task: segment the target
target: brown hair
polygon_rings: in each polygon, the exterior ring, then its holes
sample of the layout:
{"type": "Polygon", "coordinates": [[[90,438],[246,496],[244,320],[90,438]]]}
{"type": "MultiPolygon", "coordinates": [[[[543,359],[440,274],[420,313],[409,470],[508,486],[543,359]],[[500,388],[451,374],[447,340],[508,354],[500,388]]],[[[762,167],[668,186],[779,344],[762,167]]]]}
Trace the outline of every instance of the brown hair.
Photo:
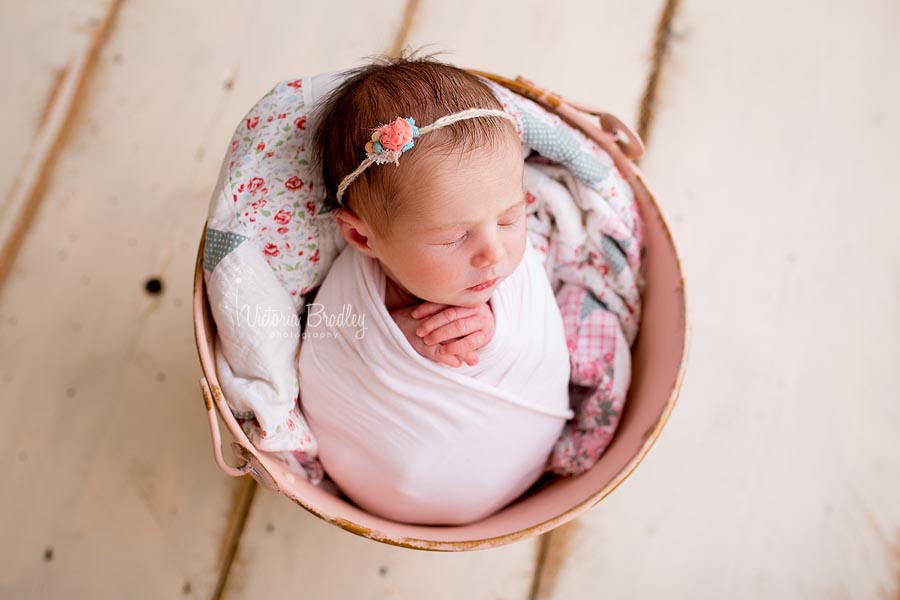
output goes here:
{"type": "MultiPolygon", "coordinates": [[[[470,108],[503,108],[490,89],[481,79],[467,71],[435,60],[430,55],[423,57],[403,56],[396,58],[377,58],[374,62],[349,71],[347,79],[328,95],[316,111],[312,153],[315,164],[323,172],[326,193],[325,210],[337,209],[336,190],[342,179],[355,170],[365,158],[365,145],[371,135],[371,130],[398,117],[413,117],[418,126],[429,125],[442,116],[470,108]]],[[[391,164],[373,165],[349,186],[342,199],[344,205],[355,212],[378,233],[387,234],[389,224],[401,205],[400,192],[415,169],[416,157],[437,150],[447,153],[458,150],[470,150],[487,146],[493,147],[504,138],[516,135],[513,126],[504,119],[488,117],[468,119],[434,131],[415,140],[415,146],[402,155],[400,169],[391,164]]]]}

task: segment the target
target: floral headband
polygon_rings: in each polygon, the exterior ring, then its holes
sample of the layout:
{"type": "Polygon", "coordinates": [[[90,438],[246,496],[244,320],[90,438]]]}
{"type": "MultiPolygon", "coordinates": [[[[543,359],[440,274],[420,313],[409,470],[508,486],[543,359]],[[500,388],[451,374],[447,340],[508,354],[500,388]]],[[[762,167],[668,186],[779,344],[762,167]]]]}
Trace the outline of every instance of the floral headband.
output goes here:
{"type": "Polygon", "coordinates": [[[367,156],[355,171],[346,176],[339,185],[336,194],[337,203],[342,206],[342,196],[351,183],[371,165],[392,162],[399,167],[399,156],[414,146],[414,139],[424,134],[460,121],[480,117],[502,117],[516,124],[514,119],[504,111],[493,109],[467,109],[438,119],[430,125],[417,127],[413,118],[398,117],[392,122],[373,129],[370,141],[365,146],[367,156]]]}

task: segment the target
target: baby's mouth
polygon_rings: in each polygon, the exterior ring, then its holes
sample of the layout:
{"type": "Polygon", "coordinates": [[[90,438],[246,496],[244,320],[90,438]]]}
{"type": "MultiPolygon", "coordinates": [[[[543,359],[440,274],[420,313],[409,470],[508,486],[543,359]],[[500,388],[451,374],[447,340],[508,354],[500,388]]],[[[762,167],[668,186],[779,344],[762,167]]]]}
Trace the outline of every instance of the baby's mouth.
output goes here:
{"type": "Polygon", "coordinates": [[[499,278],[496,278],[486,281],[474,286],[467,288],[470,291],[481,291],[489,288],[496,284],[499,280],[499,278]]]}

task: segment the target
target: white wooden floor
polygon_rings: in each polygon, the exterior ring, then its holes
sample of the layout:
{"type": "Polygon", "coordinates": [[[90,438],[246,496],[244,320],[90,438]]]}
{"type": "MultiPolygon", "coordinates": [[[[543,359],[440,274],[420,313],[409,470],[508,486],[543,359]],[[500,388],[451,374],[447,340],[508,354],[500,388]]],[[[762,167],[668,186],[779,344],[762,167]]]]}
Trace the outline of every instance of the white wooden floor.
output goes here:
{"type": "Polygon", "coordinates": [[[586,515],[546,536],[490,551],[452,555],[416,552],[377,544],[321,522],[282,497],[221,476],[211,457],[191,322],[191,276],[210,191],[231,132],[248,107],[280,79],[352,66],[365,56],[401,45],[435,44],[449,61],[510,76],[521,74],[574,99],[603,107],[636,124],[666,1],[591,0],[454,3],[431,0],[380,3],[211,0],[48,0],[0,5],[0,109],[5,117],[0,164],[0,272],[10,267],[0,286],[0,409],[5,418],[0,439],[0,598],[433,598],[571,600],[585,598],[900,598],[900,150],[900,5],[895,0],[756,2],[679,1],[668,22],[643,167],[658,193],[682,251],[693,324],[690,366],[678,406],[656,446],[630,479],[586,515]],[[28,225],[14,255],[9,252],[18,222],[28,225]],[[163,292],[152,296],[143,287],[150,277],[162,280],[163,292]],[[69,96],[62,86],[77,71],[84,77],[69,96]]]}

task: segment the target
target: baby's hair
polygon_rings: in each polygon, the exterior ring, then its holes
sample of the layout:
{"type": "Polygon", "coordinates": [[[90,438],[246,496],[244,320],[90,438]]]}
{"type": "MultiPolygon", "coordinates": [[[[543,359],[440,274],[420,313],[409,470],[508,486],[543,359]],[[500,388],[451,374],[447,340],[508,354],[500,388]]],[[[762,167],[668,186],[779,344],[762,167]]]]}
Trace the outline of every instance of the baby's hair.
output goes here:
{"type": "MultiPolygon", "coordinates": [[[[419,57],[406,53],[397,58],[379,57],[372,62],[347,72],[347,78],[323,100],[315,114],[312,155],[315,164],[323,174],[326,193],[325,210],[337,209],[336,191],[343,178],[354,171],[366,157],[365,146],[374,128],[392,121],[397,117],[413,117],[418,126],[429,125],[442,116],[472,108],[503,109],[492,91],[481,79],[465,70],[433,59],[433,55],[419,57]]],[[[416,139],[414,147],[404,154],[398,167],[389,164],[369,167],[347,190],[342,201],[378,233],[385,234],[400,205],[400,191],[409,181],[416,154],[437,152],[448,153],[494,146],[516,135],[512,124],[501,118],[470,118],[416,139]]]]}

